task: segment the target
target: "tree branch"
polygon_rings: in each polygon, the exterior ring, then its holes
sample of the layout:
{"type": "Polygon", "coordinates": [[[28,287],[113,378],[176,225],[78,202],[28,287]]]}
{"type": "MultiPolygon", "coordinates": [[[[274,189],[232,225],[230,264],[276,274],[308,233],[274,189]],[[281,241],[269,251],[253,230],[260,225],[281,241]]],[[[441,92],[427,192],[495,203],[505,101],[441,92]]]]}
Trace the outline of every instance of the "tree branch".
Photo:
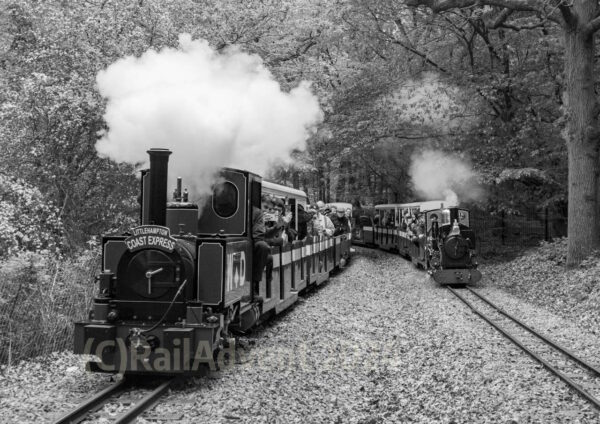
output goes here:
{"type": "Polygon", "coordinates": [[[588,35],[592,35],[593,34],[600,29],[600,16],[599,16],[590,21],[585,27],[584,30],[588,35]]]}
{"type": "Polygon", "coordinates": [[[407,0],[406,4],[413,7],[420,6],[425,6],[431,9],[435,13],[456,9],[485,5],[500,7],[514,11],[531,12],[537,12],[558,23],[565,23],[572,24],[575,18],[569,7],[560,0],[558,5],[548,12],[546,9],[547,2],[543,0],[407,0]],[[561,16],[557,13],[560,11],[561,16]]]}
{"type": "Polygon", "coordinates": [[[487,23],[488,28],[493,29],[497,29],[500,25],[504,24],[506,20],[514,11],[508,8],[504,8],[493,20],[493,21],[488,24],[487,23]]]}
{"type": "Polygon", "coordinates": [[[544,22],[540,22],[540,23],[529,25],[524,25],[520,26],[514,25],[510,23],[504,23],[500,26],[504,28],[510,29],[518,32],[522,30],[530,30],[542,27],[544,27],[544,22]]]}
{"type": "Polygon", "coordinates": [[[515,11],[535,11],[544,12],[544,2],[537,0],[407,0],[406,5],[413,6],[423,5],[428,7],[435,12],[440,12],[458,8],[464,8],[479,5],[486,5],[502,7],[515,11]]]}
{"type": "Polygon", "coordinates": [[[407,45],[401,41],[396,39],[392,39],[392,43],[399,45],[407,50],[420,57],[424,59],[426,63],[427,63],[439,70],[439,71],[444,73],[448,73],[448,71],[440,65],[435,62],[431,59],[424,53],[417,50],[407,45]]]}

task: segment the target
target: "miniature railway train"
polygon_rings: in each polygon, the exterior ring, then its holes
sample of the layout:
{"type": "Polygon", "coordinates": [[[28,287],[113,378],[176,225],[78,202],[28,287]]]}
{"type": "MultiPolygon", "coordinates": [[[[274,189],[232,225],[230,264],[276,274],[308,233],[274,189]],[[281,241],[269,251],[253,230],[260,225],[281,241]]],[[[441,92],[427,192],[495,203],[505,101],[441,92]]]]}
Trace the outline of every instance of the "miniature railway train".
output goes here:
{"type": "Polygon", "coordinates": [[[182,193],[179,178],[173,202],[167,202],[167,182],[169,149],[150,149],[150,170],[142,171],[140,225],[123,235],[105,235],[102,240],[102,270],[97,279],[99,290],[93,301],[89,319],[75,324],[74,353],[95,355],[99,360],[88,362],[88,368],[94,371],[127,374],[153,374],[176,375],[194,374],[213,360],[216,352],[228,342],[232,331],[244,332],[269,316],[281,313],[296,302],[300,292],[327,280],[331,272],[345,265],[351,247],[349,233],[327,238],[317,237],[270,247],[271,266],[267,266],[258,285],[253,288],[254,211],[260,210],[264,193],[284,203],[293,215],[292,223],[297,226],[298,210],[307,207],[307,197],[304,192],[264,181],[257,175],[250,172],[228,168],[221,169],[219,182],[203,208],[187,201],[187,194],[182,193]]]}
{"type": "Polygon", "coordinates": [[[386,250],[398,252],[402,256],[409,258],[417,266],[428,270],[436,282],[443,285],[460,285],[477,283],[483,275],[477,270],[475,234],[470,225],[470,212],[466,209],[453,206],[444,208],[444,201],[428,201],[402,204],[384,204],[375,206],[375,213],[374,217],[363,215],[355,217],[352,239],[353,243],[368,246],[373,246],[386,250]]]}

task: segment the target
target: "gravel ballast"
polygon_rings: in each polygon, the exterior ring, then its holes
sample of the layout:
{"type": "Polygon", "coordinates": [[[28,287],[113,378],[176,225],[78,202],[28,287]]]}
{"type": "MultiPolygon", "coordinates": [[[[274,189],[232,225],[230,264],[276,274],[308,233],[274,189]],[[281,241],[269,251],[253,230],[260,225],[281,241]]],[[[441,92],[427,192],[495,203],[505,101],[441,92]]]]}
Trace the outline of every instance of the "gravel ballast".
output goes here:
{"type": "MultiPolygon", "coordinates": [[[[178,419],[182,422],[311,422],[374,423],[387,422],[526,423],[598,422],[600,418],[597,411],[473,313],[449,292],[435,284],[425,272],[417,270],[407,261],[395,255],[367,249],[357,249],[357,253],[348,267],[319,289],[305,296],[295,307],[244,338],[250,347],[240,351],[238,362],[206,377],[192,379],[184,387],[170,392],[152,412],[140,418],[137,422],[178,419]]],[[[23,363],[2,373],[0,389],[0,422],[50,422],[75,405],[89,392],[106,386],[109,381],[107,375],[92,375],[84,371],[84,359],[66,352],[23,363]]],[[[493,288],[483,288],[484,293],[511,312],[586,357],[591,358],[599,351],[600,338],[585,333],[573,323],[493,288]]]]}

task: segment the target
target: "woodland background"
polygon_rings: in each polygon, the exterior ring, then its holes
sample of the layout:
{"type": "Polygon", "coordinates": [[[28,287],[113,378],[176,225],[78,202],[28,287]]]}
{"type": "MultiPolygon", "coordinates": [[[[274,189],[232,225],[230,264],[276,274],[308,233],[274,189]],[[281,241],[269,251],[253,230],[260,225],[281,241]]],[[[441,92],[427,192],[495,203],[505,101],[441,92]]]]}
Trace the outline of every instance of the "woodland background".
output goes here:
{"type": "MultiPolygon", "coordinates": [[[[3,281],[0,308],[5,326],[0,343],[10,347],[0,355],[4,362],[36,346],[34,334],[68,334],[72,316],[84,316],[93,287],[90,281],[98,262],[98,234],[129,229],[137,221],[137,183],[134,167],[98,157],[94,146],[101,130],[107,129],[103,117],[105,103],[95,88],[97,73],[121,57],[176,46],[179,33],[207,40],[217,51],[233,46],[258,55],[286,91],[297,86],[300,80],[310,80],[324,112],[324,121],[308,142],[307,150],[293,152],[294,162],[275,166],[267,178],[305,190],[312,201],[349,201],[358,206],[420,200],[408,173],[412,156],[427,149],[454,155],[470,165],[475,173],[480,194],[468,204],[485,218],[484,231],[505,242],[504,231],[508,217],[519,216],[543,232],[545,215],[557,223],[551,235],[564,235],[567,192],[567,151],[562,133],[565,127],[562,35],[554,23],[523,15],[501,27],[493,27],[487,17],[492,8],[477,5],[439,15],[392,0],[268,0],[248,2],[241,0],[84,0],[5,0],[0,6],[0,275],[3,281]],[[27,309],[37,309],[44,318],[36,321],[27,317],[27,309]],[[81,293],[81,301],[63,302],[75,292],[81,293]]],[[[471,186],[453,188],[460,198],[469,197],[471,186]]]]}

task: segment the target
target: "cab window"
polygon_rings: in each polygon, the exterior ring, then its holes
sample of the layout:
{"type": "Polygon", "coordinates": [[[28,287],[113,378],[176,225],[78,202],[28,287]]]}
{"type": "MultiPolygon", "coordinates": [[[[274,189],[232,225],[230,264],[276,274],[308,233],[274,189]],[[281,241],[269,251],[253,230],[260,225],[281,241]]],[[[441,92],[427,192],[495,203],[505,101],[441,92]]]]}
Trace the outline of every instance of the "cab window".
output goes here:
{"type": "Polygon", "coordinates": [[[215,186],[212,198],[213,202],[213,209],[218,216],[222,218],[228,218],[234,215],[238,208],[238,191],[236,187],[233,183],[226,181],[215,186]]]}

